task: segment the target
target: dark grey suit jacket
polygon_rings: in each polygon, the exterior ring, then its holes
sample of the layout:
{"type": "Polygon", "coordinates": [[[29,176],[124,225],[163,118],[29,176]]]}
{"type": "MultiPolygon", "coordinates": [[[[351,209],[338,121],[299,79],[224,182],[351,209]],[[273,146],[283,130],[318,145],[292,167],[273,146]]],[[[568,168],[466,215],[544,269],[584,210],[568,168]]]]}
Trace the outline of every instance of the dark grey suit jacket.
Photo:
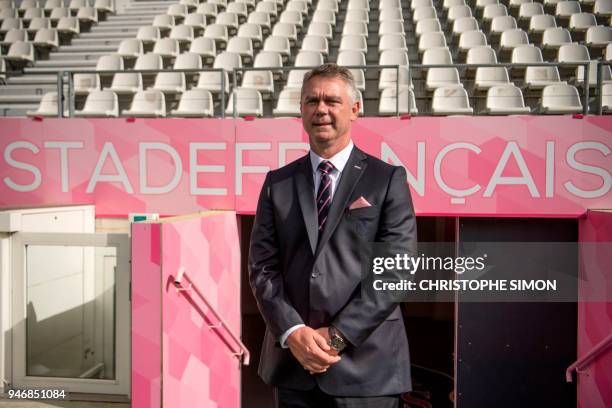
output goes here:
{"type": "Polygon", "coordinates": [[[279,169],[268,173],[261,191],[251,240],[249,266],[250,282],[259,307],[267,326],[258,373],[268,385],[306,391],[317,385],[327,394],[339,396],[373,396],[397,394],[411,390],[409,354],[404,325],[399,305],[375,296],[363,296],[360,288],[361,276],[360,247],[369,242],[390,242],[412,255],[416,253],[416,222],[405,170],[401,167],[392,166],[354,147],[335,191],[323,235],[318,238],[315,196],[311,163],[308,155],[279,169]],[[342,359],[322,374],[309,375],[288,350],[280,347],[279,339],[286,330],[300,323],[316,328],[333,325],[351,342],[342,354],[342,359]],[[350,210],[349,206],[362,195],[373,206],[350,210]]]}

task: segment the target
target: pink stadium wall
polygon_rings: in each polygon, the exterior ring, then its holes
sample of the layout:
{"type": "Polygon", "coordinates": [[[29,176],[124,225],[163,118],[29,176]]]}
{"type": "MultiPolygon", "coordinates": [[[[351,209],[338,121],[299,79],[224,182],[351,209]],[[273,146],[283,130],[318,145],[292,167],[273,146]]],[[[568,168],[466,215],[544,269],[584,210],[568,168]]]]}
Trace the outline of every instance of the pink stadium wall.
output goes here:
{"type": "MultiPolygon", "coordinates": [[[[133,259],[133,400],[147,402],[137,406],[183,406],[183,402],[195,398],[217,400],[222,385],[239,391],[239,367],[233,356],[224,356],[222,361],[207,361],[201,347],[212,348],[214,337],[197,344],[178,344],[171,336],[172,331],[200,330],[210,335],[202,316],[188,315],[188,320],[177,319],[177,313],[187,304],[168,282],[180,265],[203,272],[195,276],[217,301],[223,317],[230,318],[235,331],[239,333],[240,315],[237,302],[229,295],[239,293],[239,250],[235,214],[253,214],[264,174],[303,155],[309,147],[299,119],[224,120],[220,119],[43,119],[0,119],[0,208],[94,203],[98,217],[125,216],[131,212],[151,212],[163,215],[185,214],[210,209],[231,210],[224,215],[171,223],[134,225],[133,259]],[[207,388],[180,379],[189,369],[206,379],[207,388]],[[222,383],[216,375],[205,375],[211,364],[228,364],[222,383]],[[164,353],[144,355],[165,346],[164,353]],[[214,278],[221,270],[220,282],[214,278]],[[167,385],[171,393],[162,392],[167,385]]],[[[583,217],[588,209],[612,209],[612,119],[597,116],[578,119],[567,116],[517,116],[513,117],[363,118],[354,123],[354,143],[369,153],[407,169],[417,215],[517,217],[583,217]]],[[[610,327],[610,303],[606,304],[579,304],[579,356],[590,349],[610,327]]],[[[581,408],[596,406],[610,390],[611,374],[602,368],[609,356],[594,365],[592,377],[580,376],[578,397],[581,408]]],[[[581,241],[611,241],[609,216],[604,225],[590,214],[581,224],[581,241]]]]}
{"type": "MultiPolygon", "coordinates": [[[[235,210],[240,213],[253,213],[264,174],[304,154],[307,148],[307,138],[298,119],[263,119],[250,121],[225,119],[46,119],[41,122],[24,119],[1,119],[0,124],[0,149],[3,159],[0,168],[0,208],[30,205],[96,204],[97,216],[124,216],[130,212],[153,212],[165,215],[185,214],[205,209],[235,210]]],[[[597,116],[575,119],[570,116],[514,116],[510,117],[427,117],[404,120],[396,118],[361,118],[354,124],[354,140],[363,150],[392,163],[406,166],[418,215],[577,217],[590,208],[612,208],[612,120],[597,116]]]]}
{"type": "Polygon", "coordinates": [[[240,289],[240,254],[236,213],[228,211],[207,213],[176,219],[167,219],[160,223],[138,223],[133,225],[132,306],[132,408],[145,408],[240,407],[240,366],[235,352],[240,350],[224,327],[215,327],[219,322],[195,290],[179,291],[173,283],[182,267],[186,275],[180,286],[187,289],[191,281],[223,319],[231,331],[239,335],[241,318],[239,297],[240,289]]]}
{"type": "MultiPolygon", "coordinates": [[[[612,407],[612,347],[607,348],[582,372],[576,375],[578,383],[578,408],[605,407],[612,407]]],[[[612,292],[612,280],[610,276],[610,270],[612,263],[612,255],[608,246],[594,247],[582,254],[582,263],[581,278],[579,282],[579,294],[582,299],[609,299],[612,292]]],[[[612,328],[612,302],[579,302],[578,307],[578,358],[585,356],[596,345],[610,335],[612,328]]],[[[581,242],[612,242],[612,211],[589,211],[588,216],[581,219],[579,233],[581,242]]]]}

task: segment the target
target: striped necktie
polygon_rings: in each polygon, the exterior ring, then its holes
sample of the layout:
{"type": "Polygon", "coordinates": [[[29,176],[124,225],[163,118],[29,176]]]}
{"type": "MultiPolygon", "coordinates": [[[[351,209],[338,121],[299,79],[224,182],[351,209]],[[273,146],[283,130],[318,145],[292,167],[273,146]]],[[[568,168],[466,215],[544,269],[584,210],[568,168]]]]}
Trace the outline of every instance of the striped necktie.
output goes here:
{"type": "Polygon", "coordinates": [[[318,169],[321,173],[319,187],[316,201],[318,213],[318,229],[320,234],[323,231],[325,226],[332,200],[331,187],[331,178],[329,174],[335,169],[332,163],[328,161],[323,161],[319,164],[318,169]]]}

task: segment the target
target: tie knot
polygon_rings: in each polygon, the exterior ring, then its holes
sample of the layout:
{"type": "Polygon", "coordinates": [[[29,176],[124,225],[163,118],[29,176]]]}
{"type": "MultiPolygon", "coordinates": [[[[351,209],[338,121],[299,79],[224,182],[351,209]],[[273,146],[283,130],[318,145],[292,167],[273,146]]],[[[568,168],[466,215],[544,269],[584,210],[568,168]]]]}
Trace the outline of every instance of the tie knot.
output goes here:
{"type": "Polygon", "coordinates": [[[325,160],[326,161],[323,161],[319,164],[318,169],[322,174],[326,175],[328,174],[335,168],[333,164],[329,161],[325,160]]]}

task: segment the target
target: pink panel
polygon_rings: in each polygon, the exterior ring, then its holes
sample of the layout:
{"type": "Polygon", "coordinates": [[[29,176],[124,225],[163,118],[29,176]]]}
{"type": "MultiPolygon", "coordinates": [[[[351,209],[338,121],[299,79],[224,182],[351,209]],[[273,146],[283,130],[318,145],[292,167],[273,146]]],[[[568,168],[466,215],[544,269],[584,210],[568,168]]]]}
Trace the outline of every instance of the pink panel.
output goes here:
{"type": "MultiPolygon", "coordinates": [[[[612,129],[612,120],[596,118],[578,120],[566,117],[524,116],[520,117],[427,117],[404,120],[393,118],[363,118],[353,123],[353,139],[357,145],[367,152],[388,162],[402,165],[408,170],[417,215],[569,216],[578,216],[588,208],[612,208],[612,195],[610,190],[612,161],[610,133],[612,129]],[[588,163],[599,168],[603,178],[578,167],[575,162],[588,163]],[[584,190],[601,191],[588,198],[574,187],[584,190]]],[[[237,158],[242,145],[248,142],[248,151],[244,154],[243,165],[274,169],[280,161],[291,161],[304,152],[297,151],[299,144],[307,141],[299,120],[284,122],[267,120],[237,122],[237,158]],[[287,150],[288,160],[278,160],[283,154],[287,150]]],[[[241,196],[237,188],[236,207],[239,212],[252,212],[264,176],[257,168],[242,177],[244,190],[241,196]]],[[[236,166],[238,180],[242,170],[236,166]]]]}
{"type": "MultiPolygon", "coordinates": [[[[0,119],[0,208],[36,205],[96,204],[97,216],[124,216],[131,212],[155,212],[168,215],[189,213],[207,209],[236,210],[241,213],[253,213],[264,173],[303,155],[307,140],[299,119],[262,119],[253,121],[212,119],[138,119],[132,122],[124,119],[46,119],[42,122],[33,122],[29,119],[0,119]]],[[[417,215],[567,216],[576,218],[590,208],[611,208],[612,122],[609,116],[589,116],[577,120],[569,116],[512,116],[508,117],[419,117],[406,120],[395,118],[361,118],[355,122],[353,135],[357,145],[373,155],[407,167],[417,215]]]]}
{"type": "Polygon", "coordinates": [[[132,225],[132,285],[131,289],[132,306],[131,331],[132,369],[131,373],[132,393],[132,408],[161,408],[161,292],[160,233],[161,229],[159,224],[137,224],[132,225]]]}
{"type": "Polygon", "coordinates": [[[216,407],[234,408],[240,406],[240,370],[238,361],[232,353],[239,349],[223,329],[211,331],[210,327],[218,322],[195,292],[178,292],[172,284],[180,267],[184,268],[187,276],[202,292],[211,305],[236,334],[240,334],[240,254],[235,212],[226,212],[186,220],[162,223],[162,232],[163,332],[163,406],[169,408],[216,407]]]}
{"type": "MultiPolygon", "coordinates": [[[[98,216],[124,216],[131,212],[155,212],[172,215],[190,213],[213,208],[234,209],[233,186],[228,181],[233,180],[233,160],[234,126],[231,120],[201,119],[195,120],[137,119],[133,121],[121,119],[46,119],[41,123],[26,119],[0,119],[0,152],[6,153],[12,148],[16,148],[11,155],[12,159],[35,166],[42,175],[40,185],[31,191],[21,192],[0,181],[0,206],[95,204],[98,216]],[[202,169],[197,166],[224,166],[224,173],[217,177],[217,173],[202,169]],[[225,188],[225,195],[203,189],[225,188]],[[69,170],[62,175],[61,167],[62,159],[69,170]],[[98,183],[95,176],[98,163],[100,165],[98,183]],[[179,178],[176,184],[172,183],[175,175],[179,178]],[[167,186],[165,192],[159,189],[167,186]]],[[[0,180],[8,176],[16,184],[29,186],[35,181],[34,173],[9,163],[0,156],[0,180]]]]}
{"type": "MultiPolygon", "coordinates": [[[[612,349],[602,354],[586,369],[586,373],[578,374],[578,408],[606,408],[612,406],[612,349]]],[[[612,302],[578,302],[578,358],[583,356],[608,335],[612,326],[612,302]]],[[[599,271],[609,271],[612,264],[612,254],[602,249],[590,254],[589,259],[583,259],[583,264],[587,265],[581,272],[584,278],[579,281],[579,291],[581,299],[588,299],[594,291],[600,292],[602,288],[606,288],[608,300],[612,289],[612,280],[609,273],[605,276],[601,276],[588,267],[589,263],[594,262],[600,264],[599,271]]],[[[612,242],[612,212],[596,211],[589,211],[586,218],[580,219],[580,242],[612,242]]]]}

